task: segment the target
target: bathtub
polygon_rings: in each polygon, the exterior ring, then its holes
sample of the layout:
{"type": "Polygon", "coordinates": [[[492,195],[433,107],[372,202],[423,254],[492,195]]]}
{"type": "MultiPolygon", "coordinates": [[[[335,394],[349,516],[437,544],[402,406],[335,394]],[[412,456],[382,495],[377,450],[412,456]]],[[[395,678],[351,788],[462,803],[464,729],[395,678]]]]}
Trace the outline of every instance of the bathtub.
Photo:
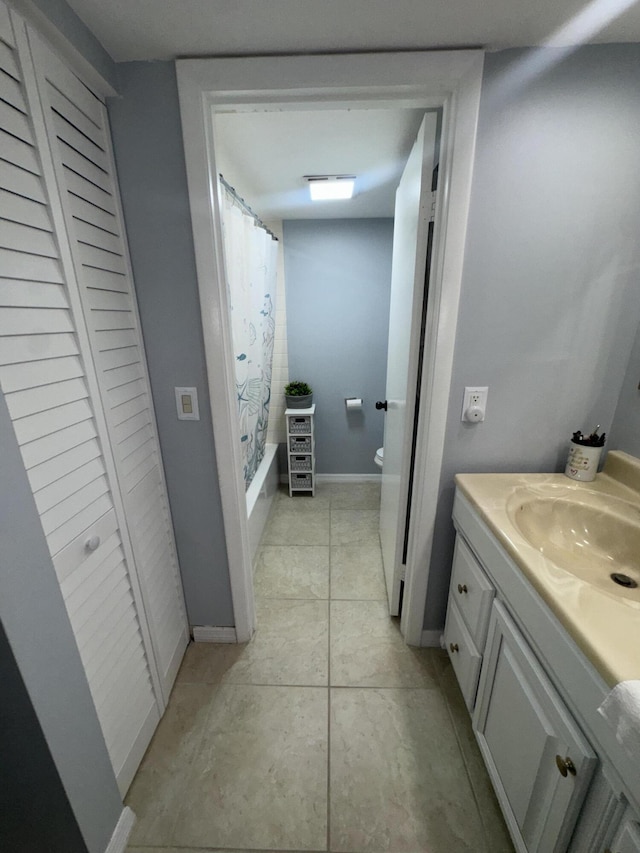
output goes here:
{"type": "Polygon", "coordinates": [[[255,557],[269,513],[272,503],[278,488],[279,478],[277,454],[278,444],[267,444],[265,448],[265,455],[246,493],[249,540],[250,542],[252,562],[255,568],[255,557]]]}

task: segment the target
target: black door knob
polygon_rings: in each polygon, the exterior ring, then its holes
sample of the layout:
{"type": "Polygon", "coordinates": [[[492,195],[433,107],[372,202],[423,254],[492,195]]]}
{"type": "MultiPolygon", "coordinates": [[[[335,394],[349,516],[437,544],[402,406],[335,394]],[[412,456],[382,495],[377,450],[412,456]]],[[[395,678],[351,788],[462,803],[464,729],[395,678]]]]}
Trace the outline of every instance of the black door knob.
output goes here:
{"type": "Polygon", "coordinates": [[[375,408],[378,410],[382,410],[387,411],[388,405],[387,401],[386,400],[384,401],[377,401],[375,404],[375,408]]]}

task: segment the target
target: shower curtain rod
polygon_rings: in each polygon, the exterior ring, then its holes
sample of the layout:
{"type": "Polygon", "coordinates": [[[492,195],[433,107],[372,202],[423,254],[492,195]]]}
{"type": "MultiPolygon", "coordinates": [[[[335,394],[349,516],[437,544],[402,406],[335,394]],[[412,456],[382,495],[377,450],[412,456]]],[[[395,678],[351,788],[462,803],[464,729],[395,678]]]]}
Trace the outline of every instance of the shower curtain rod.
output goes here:
{"type": "Polygon", "coordinates": [[[232,196],[233,200],[255,220],[256,225],[266,231],[274,241],[278,242],[278,238],[273,233],[262,221],[259,216],[255,213],[247,203],[237,192],[224,178],[222,174],[219,174],[219,178],[220,182],[226,191],[232,196]]]}

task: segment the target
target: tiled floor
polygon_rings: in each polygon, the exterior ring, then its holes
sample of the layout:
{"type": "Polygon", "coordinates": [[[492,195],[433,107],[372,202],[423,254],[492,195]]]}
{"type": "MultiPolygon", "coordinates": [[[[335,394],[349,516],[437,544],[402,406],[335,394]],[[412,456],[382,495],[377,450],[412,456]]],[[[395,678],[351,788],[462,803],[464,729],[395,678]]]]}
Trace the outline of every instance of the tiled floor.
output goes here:
{"type": "Polygon", "coordinates": [[[204,850],[339,851],[346,853],[512,853],[512,847],[473,736],[467,713],[445,654],[439,650],[410,648],[403,643],[396,622],[388,617],[377,526],[379,487],[373,484],[319,486],[315,497],[278,495],[258,554],[255,583],[259,627],[252,642],[243,646],[198,644],[189,647],[167,710],[126,800],[139,817],[131,841],[130,853],[200,853],[204,850]]]}

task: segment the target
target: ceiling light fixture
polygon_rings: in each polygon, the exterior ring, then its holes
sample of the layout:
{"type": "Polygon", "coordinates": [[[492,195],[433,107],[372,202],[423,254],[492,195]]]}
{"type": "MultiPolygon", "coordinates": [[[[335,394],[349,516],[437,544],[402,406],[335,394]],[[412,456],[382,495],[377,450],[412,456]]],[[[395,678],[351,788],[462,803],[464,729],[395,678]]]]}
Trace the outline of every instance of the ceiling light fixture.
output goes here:
{"type": "Polygon", "coordinates": [[[320,175],[316,176],[305,176],[309,184],[310,197],[312,201],[322,201],[345,200],[352,198],[354,192],[355,182],[355,176],[351,175],[320,175]]]}

